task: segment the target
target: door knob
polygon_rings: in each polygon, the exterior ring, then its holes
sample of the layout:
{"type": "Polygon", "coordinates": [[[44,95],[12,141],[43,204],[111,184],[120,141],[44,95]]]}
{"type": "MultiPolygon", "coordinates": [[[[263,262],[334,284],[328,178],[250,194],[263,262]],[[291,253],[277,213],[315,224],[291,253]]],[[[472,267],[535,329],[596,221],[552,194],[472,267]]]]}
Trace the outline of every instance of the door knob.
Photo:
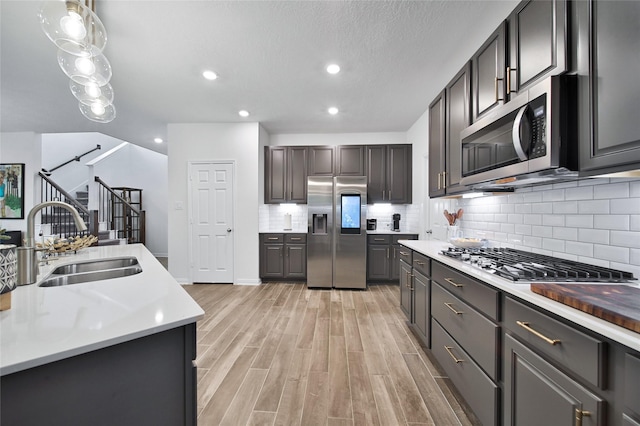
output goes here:
{"type": "Polygon", "coordinates": [[[228,228],[227,231],[229,233],[233,230],[230,228],[228,228]]]}

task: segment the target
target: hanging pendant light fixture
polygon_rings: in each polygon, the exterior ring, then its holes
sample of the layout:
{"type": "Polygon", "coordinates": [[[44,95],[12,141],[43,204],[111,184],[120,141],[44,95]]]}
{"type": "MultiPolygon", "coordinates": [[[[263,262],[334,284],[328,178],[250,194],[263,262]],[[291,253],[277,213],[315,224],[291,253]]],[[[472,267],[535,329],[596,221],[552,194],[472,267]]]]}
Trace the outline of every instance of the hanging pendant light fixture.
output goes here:
{"type": "Polygon", "coordinates": [[[45,1],[38,14],[39,21],[46,36],[59,48],[57,56],[58,63],[64,73],[71,79],[70,84],[71,93],[78,99],[80,112],[88,119],[96,122],[107,123],[113,120],[116,116],[115,107],[113,103],[113,89],[109,82],[112,76],[112,71],[110,63],[102,53],[106,45],[107,39],[106,29],[95,13],[93,0],[84,0],[84,4],[77,0],[58,0],[56,1],[45,1]]]}

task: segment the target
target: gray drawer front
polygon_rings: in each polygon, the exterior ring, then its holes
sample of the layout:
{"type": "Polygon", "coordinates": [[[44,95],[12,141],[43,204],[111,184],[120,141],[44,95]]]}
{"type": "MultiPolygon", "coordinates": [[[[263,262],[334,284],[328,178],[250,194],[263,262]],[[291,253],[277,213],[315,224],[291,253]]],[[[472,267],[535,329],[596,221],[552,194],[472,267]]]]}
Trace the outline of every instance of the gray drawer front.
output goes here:
{"type": "Polygon", "coordinates": [[[432,315],[441,325],[465,350],[490,377],[497,381],[499,369],[500,354],[499,345],[500,327],[479,313],[473,308],[442,288],[439,284],[433,284],[432,289],[432,300],[431,305],[432,315]]]}
{"type": "Polygon", "coordinates": [[[297,244],[306,244],[307,235],[305,234],[285,234],[284,237],[285,237],[285,241],[286,243],[297,244]]]}
{"type": "Polygon", "coordinates": [[[392,241],[391,235],[368,235],[367,237],[368,244],[391,244],[391,239],[392,241]]]}
{"type": "Polygon", "coordinates": [[[438,282],[441,286],[470,304],[474,306],[492,319],[498,321],[500,320],[499,302],[499,292],[496,290],[478,281],[440,263],[434,261],[432,265],[432,280],[438,282]]]}
{"type": "Polygon", "coordinates": [[[636,416],[640,417],[640,358],[634,356],[630,354],[625,354],[625,389],[624,406],[636,414],[636,416]]]}
{"type": "Polygon", "coordinates": [[[622,425],[625,426],[640,426],[640,422],[636,421],[630,416],[626,414],[623,414],[622,419],[622,425]]]}
{"type": "Polygon", "coordinates": [[[415,252],[413,254],[412,267],[417,270],[421,273],[429,277],[431,276],[431,262],[429,258],[419,253],[415,252]]]}
{"type": "Polygon", "coordinates": [[[399,235],[392,235],[392,242],[393,244],[397,244],[399,240],[417,240],[419,235],[415,234],[401,234],[399,235]]]}
{"type": "Polygon", "coordinates": [[[408,265],[412,265],[413,253],[413,251],[403,246],[400,246],[399,250],[397,252],[398,258],[403,261],[407,263],[408,265]]]}
{"type": "Polygon", "coordinates": [[[499,405],[499,388],[470,358],[436,321],[432,319],[432,352],[455,386],[484,426],[497,425],[498,420],[501,409],[499,405]],[[461,362],[456,362],[454,358],[461,362]]]}
{"type": "Polygon", "coordinates": [[[263,242],[268,244],[271,243],[283,243],[284,241],[284,235],[282,234],[262,234],[263,242]]]}
{"type": "Polygon", "coordinates": [[[543,313],[528,307],[507,296],[505,305],[504,320],[503,325],[533,348],[558,362],[568,369],[573,371],[594,385],[606,390],[605,375],[606,370],[605,355],[606,344],[602,341],[585,334],[571,327],[553,319],[543,313]],[[559,340],[557,344],[552,344],[534,333],[534,331],[551,340],[559,340]],[[528,329],[518,324],[517,322],[524,324],[528,329]]]}

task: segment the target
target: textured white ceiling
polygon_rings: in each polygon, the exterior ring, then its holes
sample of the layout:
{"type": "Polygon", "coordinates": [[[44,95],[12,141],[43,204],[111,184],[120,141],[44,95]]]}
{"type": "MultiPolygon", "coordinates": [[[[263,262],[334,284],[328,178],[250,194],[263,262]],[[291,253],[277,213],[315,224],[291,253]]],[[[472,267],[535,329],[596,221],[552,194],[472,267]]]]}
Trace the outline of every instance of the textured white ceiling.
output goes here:
{"type": "Polygon", "coordinates": [[[57,66],[56,49],[40,29],[36,15],[42,2],[0,0],[0,128],[1,132],[32,131],[43,133],[98,131],[166,154],[166,144],[158,145],[151,141],[157,136],[166,137],[166,124],[259,121],[269,133],[330,133],[406,131],[427,108],[431,100],[515,6],[518,1],[192,1],[96,0],[97,13],[106,27],[109,39],[104,53],[112,64],[117,118],[109,124],[96,124],[83,118],[68,87],[68,79],[57,66]],[[338,62],[343,70],[334,77],[324,71],[329,62],[338,62]],[[217,81],[205,81],[200,74],[208,67],[220,75],[217,81]],[[326,108],[335,105],[341,110],[339,116],[328,116],[326,108]],[[252,115],[246,120],[236,115],[239,109],[247,109],[252,115]]]}

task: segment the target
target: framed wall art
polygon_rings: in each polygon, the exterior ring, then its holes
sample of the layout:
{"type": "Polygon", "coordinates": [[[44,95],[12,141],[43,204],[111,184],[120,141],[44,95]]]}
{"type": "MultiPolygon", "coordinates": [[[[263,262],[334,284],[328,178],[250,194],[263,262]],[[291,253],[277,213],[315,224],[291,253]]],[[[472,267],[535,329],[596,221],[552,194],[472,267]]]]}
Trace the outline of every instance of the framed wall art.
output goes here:
{"type": "Polygon", "coordinates": [[[25,164],[12,164],[0,163],[0,220],[11,219],[24,219],[24,180],[25,164]]]}

